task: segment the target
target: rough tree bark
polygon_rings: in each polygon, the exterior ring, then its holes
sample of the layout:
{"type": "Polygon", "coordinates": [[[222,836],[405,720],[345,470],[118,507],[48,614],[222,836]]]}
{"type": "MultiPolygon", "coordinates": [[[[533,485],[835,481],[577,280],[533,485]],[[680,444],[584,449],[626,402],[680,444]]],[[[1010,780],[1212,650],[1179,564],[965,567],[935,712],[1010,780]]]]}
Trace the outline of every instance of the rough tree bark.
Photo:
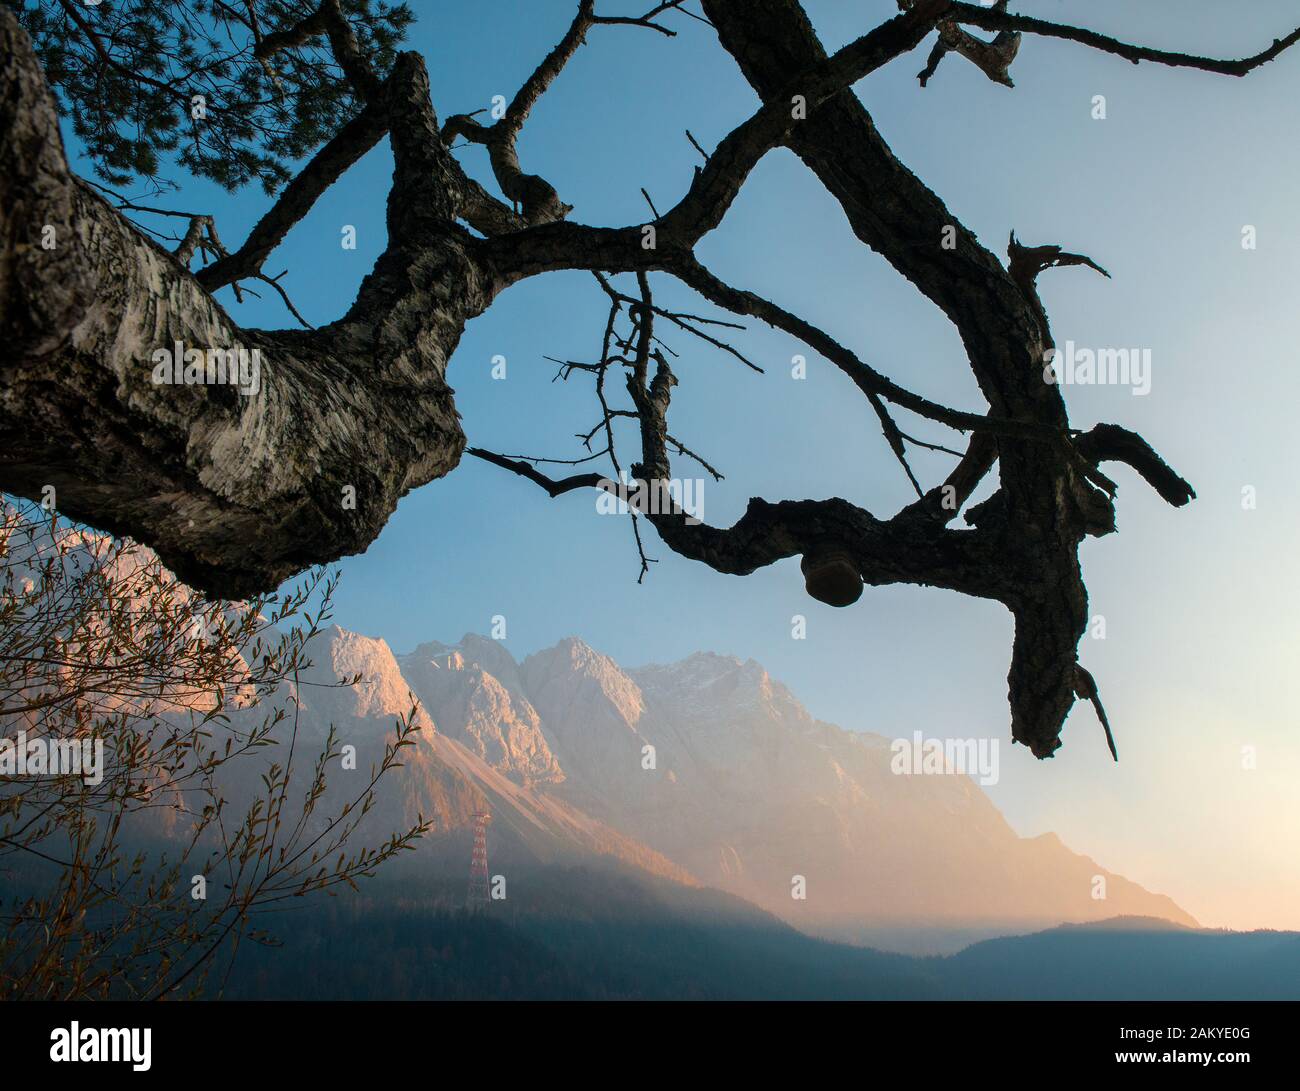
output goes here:
{"type": "Polygon", "coordinates": [[[52,485],[61,512],[150,544],[183,580],[226,597],[239,597],[266,589],[315,562],[362,550],[374,539],[404,493],[455,468],[465,442],[444,372],[467,320],[485,309],[493,294],[479,266],[466,258],[466,234],[450,225],[455,173],[433,123],[422,61],[407,53],[387,88],[397,168],[389,204],[390,245],[342,320],[316,332],[242,330],[189,272],[68,171],[50,96],[25,36],[8,11],[0,12],[0,52],[5,58],[0,184],[4,239],[0,268],[0,337],[6,345],[1,433],[5,489],[37,499],[52,485]],[[186,346],[259,349],[263,360],[260,395],[248,398],[227,385],[154,386],[150,353],[179,341],[186,346]],[[344,510],[344,485],[356,488],[357,510],[344,510]],[[53,229],[53,250],[40,246],[46,226],[53,229]]]}
{"type": "MultiPolygon", "coordinates": [[[[651,336],[656,318],[700,330],[653,305],[647,272],[669,273],[724,310],[757,318],[800,339],[842,372],[868,400],[919,499],[885,520],[843,500],[770,502],[756,498],[733,528],[707,527],[673,509],[646,516],[673,551],[735,575],[802,554],[810,593],[845,606],[866,586],[902,582],[937,586],[1006,604],[1017,622],[1009,679],[1012,738],[1050,757],[1077,696],[1101,705],[1095,682],[1077,661],[1088,605],[1077,553],[1083,537],[1114,531],[1114,485],[1098,467],[1108,459],[1129,464],[1171,505],[1186,504],[1195,493],[1139,436],[1108,423],[1082,433],[1072,427],[1058,386],[1042,381],[1052,333],[1034,281],[1048,267],[1095,263],[1054,246],[1011,246],[1004,266],[893,153],[850,85],[938,32],[922,86],[952,52],[1005,85],[1023,33],[1058,38],[1127,58],[1241,77],[1300,40],[1300,29],[1251,59],[1224,62],[1129,45],[1101,35],[955,0],[899,0],[902,12],[829,57],[797,0],[701,0],[705,16],[764,104],[717,145],[675,206],[648,223],[606,228],[571,224],[559,192],[520,163],[516,140],[533,107],[595,27],[614,22],[653,26],[665,3],[641,19],[600,17],[592,0],[579,0],[571,26],[492,126],[460,114],[438,126],[421,57],[405,52],[383,81],[370,70],[336,0],[323,0],[314,14],[259,41],[258,58],[324,35],[363,108],[288,186],[242,246],[195,275],[69,172],[52,99],[27,38],[10,12],[0,8],[0,337],[6,347],[0,384],[0,487],[33,498],[52,485],[63,513],[149,544],[188,583],[233,598],[268,589],[305,567],[365,549],[407,491],[451,472],[466,449],[446,370],[465,326],[511,283],[555,269],[591,270],[612,300],[602,359],[583,368],[595,374],[610,462],[618,469],[611,420],[636,419],[641,448],[632,476],[643,483],[670,479],[670,452],[691,453],[667,431],[674,375],[651,336]],[[955,324],[987,407],[976,413],[933,403],[896,384],[825,333],[772,302],[719,280],[694,258],[695,243],[719,224],[757,161],[782,144],[794,151],[838,202],[855,237],[887,259],[955,324]],[[317,331],[241,330],[209,293],[250,276],[335,179],[387,134],[396,164],[386,212],[390,242],[344,317],[317,331]],[[224,385],[158,386],[152,380],[151,353],[180,341],[187,347],[259,350],[262,391],[250,398],[224,385]],[[891,404],[969,434],[967,450],[944,483],[924,492],[906,464],[907,438],[891,417],[891,404]],[[504,202],[467,177],[447,149],[457,136],[485,148],[504,202]],[[953,526],[979,482],[997,466],[999,490],[953,526]],[[610,409],[603,380],[624,373],[631,409],[610,409]],[[639,296],[622,296],[605,275],[637,272],[639,296]],[[613,331],[622,313],[634,327],[623,339],[613,331]],[[989,43],[965,28],[997,33],[989,43]]],[[[594,472],[554,481],[527,461],[475,449],[470,452],[541,485],[551,496],[610,483],[594,472]]]]}

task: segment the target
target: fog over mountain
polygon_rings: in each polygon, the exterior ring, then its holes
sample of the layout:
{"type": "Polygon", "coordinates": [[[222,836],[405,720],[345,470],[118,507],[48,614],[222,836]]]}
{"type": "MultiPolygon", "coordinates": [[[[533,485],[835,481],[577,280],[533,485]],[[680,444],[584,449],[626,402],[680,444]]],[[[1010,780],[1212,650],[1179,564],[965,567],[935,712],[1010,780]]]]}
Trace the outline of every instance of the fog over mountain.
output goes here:
{"type": "Polygon", "coordinates": [[[673,664],[626,669],[573,637],[517,663],[500,642],[469,634],[455,646],[431,641],[398,658],[387,644],[334,627],[312,647],[315,681],[360,674],[363,681],[350,689],[303,687],[304,729],[322,736],[330,722],[359,749],[361,768],[376,760],[395,717],[419,704],[420,741],[381,793],[380,816],[392,826],[421,814],[436,823],[408,866],[467,868],[470,817],[477,808],[493,812],[488,848],[494,874],[524,864],[558,864],[605,856],[679,883],[707,885],[740,896],[808,932],[901,951],[950,951],[976,938],[1125,915],[1156,917],[1194,927],[1196,922],[1175,903],[1071,851],[1053,835],[1021,839],[969,776],[891,773],[890,740],[813,720],[793,695],[758,664],[703,652],[673,664]],[[806,899],[791,897],[794,876],[805,877],[806,899]],[[1104,879],[1106,898],[1094,898],[1098,875],[1104,879]]]}
{"type": "MultiPolygon", "coordinates": [[[[429,641],[398,657],[385,641],[331,626],[308,643],[309,665],[259,705],[240,687],[225,696],[230,731],[240,736],[280,708],[274,741],[220,767],[220,792],[235,817],[266,792],[261,774],[292,757],[290,806],[307,792],[315,759],[334,730],[325,796],[306,819],[309,837],[345,813],[359,817],[348,851],[376,845],[423,819],[430,828],[410,851],[383,865],[352,897],[297,904],[265,920],[287,948],[247,952],[231,980],[231,996],[399,997],[768,998],[1294,997],[1300,942],[1294,934],[1202,932],[1177,904],[1071,851],[1056,837],[1019,838],[970,776],[894,770],[891,739],[814,720],[791,692],[756,663],[701,651],[677,663],[627,668],[573,637],[516,662],[501,642],[470,634],[454,644],[429,641]],[[475,813],[489,811],[489,873],[506,898],[467,910],[466,893],[475,813]],[[416,729],[367,809],[357,808],[402,718],[416,729]]],[[[129,819],[130,837],[168,852],[190,832],[183,786],[164,781],[129,819]]],[[[110,566],[110,578],[127,580],[146,554],[110,566]]],[[[101,540],[91,534],[72,543],[80,551],[101,540]]]]}
{"type": "MultiPolygon", "coordinates": [[[[511,906],[525,903],[541,869],[567,868],[595,878],[622,869],[681,887],[710,888],[752,905],[811,935],[910,953],[951,952],[984,938],[1124,916],[1155,918],[1194,928],[1197,923],[1175,903],[1069,850],[1056,836],[1018,837],[974,780],[965,775],[894,772],[890,739],[814,720],[791,692],[756,662],[701,652],[673,664],[626,668],[572,636],[517,663],[501,642],[470,633],[454,645],[431,641],[397,657],[385,641],[331,626],[307,645],[311,665],[269,701],[254,707],[236,693],[227,709],[236,728],[252,727],[274,706],[293,711],[276,733],[281,744],[223,767],[221,791],[237,807],[261,793],[265,765],[287,759],[287,732],[297,730],[293,751],[301,763],[313,762],[333,726],[340,744],[355,747],[355,763],[331,762],[325,804],[310,819],[319,825],[361,796],[401,717],[410,717],[418,732],[384,780],[358,834],[374,844],[424,818],[431,831],[389,869],[464,890],[475,812],[490,811],[489,870],[505,877],[511,906]]],[[[133,813],[130,827],[147,838],[175,840],[185,832],[181,807],[165,805],[166,786],[160,786],[158,805],[133,813]]],[[[132,568],[118,561],[113,578],[126,580],[132,568]]],[[[92,534],[73,544],[85,550],[101,539],[92,534]]],[[[600,892],[584,891],[588,904],[600,904],[600,892]]],[[[305,786],[306,765],[293,782],[305,786]]]]}

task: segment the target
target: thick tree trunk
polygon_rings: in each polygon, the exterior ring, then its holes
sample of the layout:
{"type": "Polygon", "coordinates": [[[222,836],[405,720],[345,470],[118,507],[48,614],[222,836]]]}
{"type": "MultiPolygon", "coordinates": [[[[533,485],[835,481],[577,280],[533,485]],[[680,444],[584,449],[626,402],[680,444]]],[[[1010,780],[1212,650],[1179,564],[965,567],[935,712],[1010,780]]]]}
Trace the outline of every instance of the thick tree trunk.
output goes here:
{"type": "MultiPolygon", "coordinates": [[[[370,274],[352,311],[340,322],[315,332],[241,330],[174,257],[146,238],[68,171],[51,97],[27,38],[8,11],[0,10],[4,145],[0,151],[0,330],[5,348],[0,384],[0,487],[37,500],[52,485],[58,510],[106,530],[145,539],[183,580],[229,598],[271,589],[303,567],[365,549],[406,491],[449,472],[459,459],[465,442],[444,372],[466,321],[487,306],[493,289],[467,252],[472,241],[449,226],[402,235],[370,274]],[[229,384],[161,385],[154,382],[154,352],[184,349],[243,349],[260,353],[259,389],[248,397],[229,384]]],[[[428,108],[422,65],[406,61],[407,114],[428,108]]],[[[437,212],[408,190],[396,196],[389,215],[410,218],[437,212]]],[[[424,163],[416,187],[434,184],[437,164],[424,163]]]]}

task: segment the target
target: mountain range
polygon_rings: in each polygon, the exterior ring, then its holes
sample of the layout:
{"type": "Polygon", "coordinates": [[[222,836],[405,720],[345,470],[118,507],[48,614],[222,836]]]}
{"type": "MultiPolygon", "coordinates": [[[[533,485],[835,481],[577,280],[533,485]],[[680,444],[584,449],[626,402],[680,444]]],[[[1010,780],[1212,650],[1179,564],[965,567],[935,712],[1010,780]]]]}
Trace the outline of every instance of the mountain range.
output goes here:
{"type": "Polygon", "coordinates": [[[1153,917],[1193,928],[1197,923],[1176,904],[1070,850],[1054,835],[1020,838],[973,779],[962,775],[899,775],[891,770],[890,739],[819,722],[757,663],[703,652],[673,664],[627,669],[573,637],[518,662],[500,642],[470,634],[454,645],[431,641],[397,657],[384,641],[332,627],[309,650],[314,663],[300,691],[300,730],[322,736],[331,723],[359,752],[359,769],[378,759],[395,719],[415,706],[419,740],[381,793],[378,820],[395,827],[420,815],[436,824],[408,865],[467,874],[473,813],[490,811],[489,870],[509,879],[512,869],[612,860],[682,885],[711,887],[742,898],[810,934],[893,950],[930,953],[956,950],[977,939],[1120,916],[1153,917]],[[358,675],[356,686],[331,688],[325,683],[358,675]]]}
{"type": "MultiPolygon", "coordinates": [[[[237,813],[263,790],[265,764],[286,760],[285,731],[295,729],[292,751],[307,755],[335,731],[324,800],[309,820],[318,827],[363,791],[402,718],[415,728],[398,766],[383,779],[348,848],[372,845],[422,819],[429,832],[346,898],[305,899],[269,914],[265,922],[282,942],[242,953],[221,996],[365,998],[818,998],[822,999],[1297,998],[1300,934],[1203,931],[1180,906],[1070,850],[1055,836],[1019,837],[970,776],[898,769],[889,738],[818,721],[758,663],[704,652],[674,663],[628,668],[572,636],[517,662],[501,642],[470,634],[453,645],[430,641],[397,656],[383,640],[330,626],[308,645],[311,664],[267,700],[291,713],[277,728],[278,745],[239,756],[220,768],[221,792],[237,813]],[[488,862],[498,899],[467,909],[467,882],[476,815],[489,813],[488,862]]],[[[148,806],[132,812],[132,835],[167,847],[186,833],[180,790],[163,781],[148,806]]],[[[268,714],[236,692],[222,708],[239,734],[268,714]]],[[[311,781],[308,757],[291,782],[295,796],[311,781]]],[[[109,575],[126,583],[148,555],[109,575]]],[[[13,873],[0,881],[20,891],[25,877],[13,873]]],[[[93,533],[68,549],[94,548],[93,533]]]]}

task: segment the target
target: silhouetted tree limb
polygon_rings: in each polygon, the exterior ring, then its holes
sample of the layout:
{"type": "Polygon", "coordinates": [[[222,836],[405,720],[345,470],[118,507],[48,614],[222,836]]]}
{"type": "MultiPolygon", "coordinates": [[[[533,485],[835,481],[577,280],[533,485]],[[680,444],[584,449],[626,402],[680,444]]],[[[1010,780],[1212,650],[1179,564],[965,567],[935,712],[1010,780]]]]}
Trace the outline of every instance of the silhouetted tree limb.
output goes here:
{"type": "MultiPolygon", "coordinates": [[[[162,250],[69,172],[59,139],[55,100],[14,14],[0,8],[0,123],[0,332],[11,354],[0,391],[0,487],[32,497],[51,484],[68,515],[151,544],[184,580],[231,597],[269,588],[305,566],[366,548],[406,491],[451,472],[467,447],[445,371],[465,326],[512,283],[556,269],[590,270],[611,302],[597,362],[563,364],[562,374],[593,377],[600,421],[583,442],[619,474],[615,424],[636,424],[641,457],[630,468],[645,484],[614,485],[624,499],[670,475],[670,455],[699,459],[667,429],[675,376],[655,318],[752,364],[701,319],[655,307],[648,274],[672,275],[726,313],[754,317],[797,338],[841,372],[862,396],[919,497],[888,520],[841,500],[754,501],[734,527],[712,528],[671,507],[644,516],[673,551],[736,575],[799,554],[812,595],[845,605],[867,585],[901,582],[938,586],[1004,603],[1016,618],[1009,687],[1013,737],[1045,758],[1059,746],[1062,722],[1080,691],[1078,647],[1088,609],[1077,553],[1083,537],[1113,532],[1115,484],[1099,468],[1105,460],[1128,463],[1170,504],[1184,505],[1195,493],[1142,438],[1115,425],[1073,429],[1060,387],[1042,377],[1052,338],[1035,280],[1045,267],[1097,263],[1054,246],[1011,246],[1005,266],[891,150],[851,85],[938,34],[925,77],[952,51],[1006,85],[1024,35],[1057,38],[1127,59],[1243,76],[1300,40],[1299,29],[1247,60],[1219,61],[1124,43],[1094,32],[954,0],[901,0],[902,12],[828,56],[797,0],[701,0],[703,16],[763,102],[707,155],[679,199],[647,223],[595,227],[567,221],[570,207],[551,183],[523,170],[515,144],[531,112],[596,26],[623,23],[664,32],[663,15],[694,16],[680,3],[658,3],[640,16],[603,16],[594,0],[579,0],[568,28],[492,125],[464,113],[438,123],[421,57],[392,49],[406,15],[371,10],[368,0],[326,0],[293,20],[248,3],[243,46],[221,60],[258,88],[304,84],[336,124],[238,249],[224,255],[212,227],[195,219],[174,253],[162,250]],[[720,224],[757,163],[775,147],[791,149],[839,204],[855,237],[884,257],[953,323],[986,407],[962,411],[914,394],[797,314],[715,277],[695,257],[697,242],[720,224]],[[261,278],[267,256],[335,181],[386,134],[395,160],[387,211],[388,244],[345,315],[319,330],[242,330],[210,295],[218,287],[261,278]],[[246,398],[227,386],[156,386],[149,377],[151,352],[174,346],[257,349],[265,362],[258,395],[246,398]],[[908,466],[906,444],[961,450],[947,435],[917,441],[894,418],[902,410],[967,434],[965,450],[944,482],[927,490],[908,466]],[[457,137],[486,147],[499,194],[469,178],[448,149],[457,137]],[[993,496],[971,508],[970,497],[996,467],[993,496]],[[613,286],[617,274],[636,274],[636,294],[613,286]],[[214,263],[191,275],[189,260],[216,253],[214,263]],[[58,244],[38,244],[48,227],[58,244]]],[[[58,77],[65,99],[93,76],[165,116],[178,88],[166,65],[149,66],[137,79],[79,11],[51,23],[26,15],[48,46],[63,32],[86,61],[77,82],[58,77]]],[[[553,480],[528,459],[471,451],[555,494],[610,482],[594,473],[553,480]]],[[[275,155],[308,137],[277,137],[266,162],[245,158],[227,181],[276,172],[275,155]]],[[[92,150],[107,163],[124,137],[109,125],[92,150]]],[[[251,100],[239,106],[250,117],[269,105],[251,100]]],[[[229,147],[242,138],[213,126],[229,147]]]]}
{"type": "Polygon", "coordinates": [[[1168,66],[1190,68],[1216,74],[1242,77],[1273,60],[1300,40],[1300,28],[1274,41],[1269,47],[1249,57],[1237,60],[1212,58],[1173,52],[1126,43],[1094,31],[1055,23],[1037,18],[1008,13],[1004,1],[991,8],[965,2],[952,4],[952,21],[994,31],[1026,33],[1069,41],[1121,57],[1137,65],[1144,61],[1168,66]]]}

